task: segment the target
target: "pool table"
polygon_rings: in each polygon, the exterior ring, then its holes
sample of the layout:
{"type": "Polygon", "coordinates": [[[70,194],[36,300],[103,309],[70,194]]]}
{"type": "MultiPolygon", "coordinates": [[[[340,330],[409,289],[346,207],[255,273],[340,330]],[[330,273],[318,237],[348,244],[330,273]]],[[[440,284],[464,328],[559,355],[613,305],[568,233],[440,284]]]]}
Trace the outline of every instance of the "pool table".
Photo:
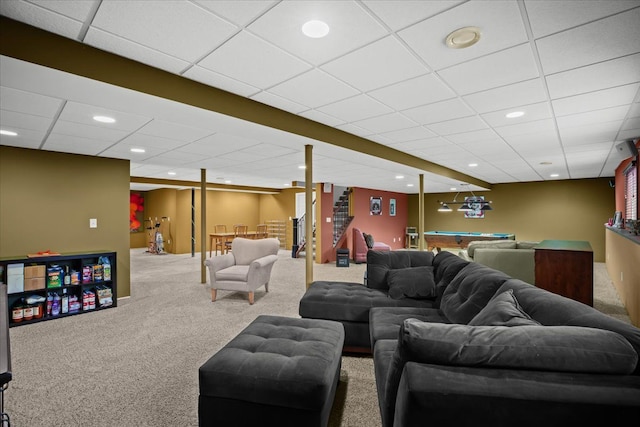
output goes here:
{"type": "Polygon", "coordinates": [[[458,247],[462,249],[466,248],[471,241],[486,240],[494,240],[505,239],[515,240],[515,234],[499,233],[463,232],[449,231],[426,231],[424,233],[427,249],[431,250],[435,247],[439,252],[443,246],[444,247],[452,248],[453,247],[458,247]]]}

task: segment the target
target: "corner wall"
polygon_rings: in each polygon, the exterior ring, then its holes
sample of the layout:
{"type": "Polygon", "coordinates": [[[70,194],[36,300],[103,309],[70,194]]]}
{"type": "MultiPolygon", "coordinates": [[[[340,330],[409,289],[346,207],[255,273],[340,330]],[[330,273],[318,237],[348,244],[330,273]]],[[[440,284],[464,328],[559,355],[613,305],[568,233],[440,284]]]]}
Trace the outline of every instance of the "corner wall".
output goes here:
{"type": "Polygon", "coordinates": [[[117,255],[117,297],[130,296],[129,180],[129,161],[105,158],[0,146],[0,257],[23,257],[27,254],[49,249],[61,253],[102,251],[115,251],[117,255]],[[89,228],[89,218],[96,218],[99,226],[95,229],[89,228]]]}

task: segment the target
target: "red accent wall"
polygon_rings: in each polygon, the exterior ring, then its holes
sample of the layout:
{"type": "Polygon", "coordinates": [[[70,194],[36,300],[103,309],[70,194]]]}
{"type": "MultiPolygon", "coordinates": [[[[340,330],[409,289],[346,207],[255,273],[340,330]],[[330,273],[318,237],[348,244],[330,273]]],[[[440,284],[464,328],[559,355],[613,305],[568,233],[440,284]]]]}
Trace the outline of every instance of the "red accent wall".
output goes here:
{"type": "MultiPolygon", "coordinates": [[[[625,178],[624,171],[628,165],[632,162],[633,158],[631,156],[629,159],[623,160],[615,170],[615,211],[621,211],[624,219],[625,215],[625,178]]],[[[640,162],[636,162],[637,173],[640,178],[640,162]]],[[[640,148],[640,138],[635,142],[636,148],[640,148]]],[[[638,200],[638,195],[636,195],[636,200],[638,200]]]]}

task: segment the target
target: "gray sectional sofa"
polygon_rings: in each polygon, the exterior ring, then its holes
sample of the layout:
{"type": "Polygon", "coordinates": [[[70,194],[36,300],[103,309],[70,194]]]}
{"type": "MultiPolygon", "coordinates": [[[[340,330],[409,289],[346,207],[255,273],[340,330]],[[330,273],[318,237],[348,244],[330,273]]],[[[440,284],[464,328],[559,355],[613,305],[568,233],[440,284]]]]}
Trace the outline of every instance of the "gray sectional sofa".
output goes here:
{"type": "Polygon", "coordinates": [[[407,264],[405,251],[393,251],[384,256],[373,253],[367,264],[368,287],[358,284],[342,284],[331,291],[329,282],[314,283],[300,302],[300,314],[321,317],[319,290],[325,291],[324,310],[328,318],[342,322],[352,343],[368,341],[373,354],[377,390],[383,426],[414,426],[442,422],[448,425],[569,425],[609,423],[615,418],[639,419],[640,415],[640,329],[601,313],[591,307],[541,289],[489,267],[465,260],[447,252],[441,252],[434,257],[414,258],[407,264]],[[370,333],[367,341],[361,335],[366,329],[370,333]],[[362,318],[365,308],[369,315],[367,322],[362,318]]]}
{"type": "Polygon", "coordinates": [[[468,260],[473,261],[504,272],[514,278],[520,279],[528,283],[535,284],[535,252],[534,248],[540,242],[526,241],[504,240],[492,240],[490,241],[472,241],[465,250],[461,250],[458,255],[462,258],[468,260]]]}

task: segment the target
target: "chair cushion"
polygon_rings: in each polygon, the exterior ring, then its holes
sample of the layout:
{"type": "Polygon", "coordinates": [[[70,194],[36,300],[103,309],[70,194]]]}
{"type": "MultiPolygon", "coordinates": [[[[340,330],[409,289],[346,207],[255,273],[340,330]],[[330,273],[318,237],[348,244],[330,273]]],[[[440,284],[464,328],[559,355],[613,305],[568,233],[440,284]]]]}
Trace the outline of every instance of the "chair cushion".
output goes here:
{"type": "Polygon", "coordinates": [[[275,238],[259,239],[234,238],[232,242],[232,252],[235,258],[235,263],[238,265],[248,265],[253,261],[268,255],[277,255],[279,248],[279,240],[275,238]]]}
{"type": "Polygon", "coordinates": [[[369,249],[373,248],[375,242],[373,236],[369,234],[362,232],[366,244],[369,249]]]}
{"type": "Polygon", "coordinates": [[[500,326],[515,326],[540,325],[540,323],[534,320],[522,309],[515,296],[512,289],[510,289],[495,296],[469,323],[469,325],[500,326]]]}
{"type": "Polygon", "coordinates": [[[247,265],[235,265],[230,267],[220,270],[215,273],[216,281],[241,281],[245,282],[248,280],[249,266],[247,265]]]}
{"type": "Polygon", "coordinates": [[[435,284],[432,265],[389,270],[387,280],[389,288],[389,296],[396,299],[410,298],[419,299],[424,299],[435,298],[435,284]]]}

